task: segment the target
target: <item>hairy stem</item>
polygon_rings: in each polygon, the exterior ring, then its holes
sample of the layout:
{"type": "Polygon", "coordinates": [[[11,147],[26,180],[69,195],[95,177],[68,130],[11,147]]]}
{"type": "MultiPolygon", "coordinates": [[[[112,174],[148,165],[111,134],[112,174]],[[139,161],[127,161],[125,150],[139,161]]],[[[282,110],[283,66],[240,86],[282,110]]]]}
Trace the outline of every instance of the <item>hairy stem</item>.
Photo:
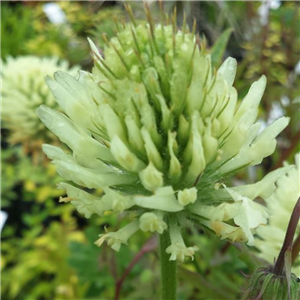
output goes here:
{"type": "Polygon", "coordinates": [[[164,233],[160,235],[160,255],[161,271],[162,293],[162,300],[175,300],[176,298],[176,283],[177,285],[176,276],[176,261],[169,261],[169,257],[170,255],[166,253],[166,249],[170,244],[170,239],[169,235],[166,230],[164,233]]]}

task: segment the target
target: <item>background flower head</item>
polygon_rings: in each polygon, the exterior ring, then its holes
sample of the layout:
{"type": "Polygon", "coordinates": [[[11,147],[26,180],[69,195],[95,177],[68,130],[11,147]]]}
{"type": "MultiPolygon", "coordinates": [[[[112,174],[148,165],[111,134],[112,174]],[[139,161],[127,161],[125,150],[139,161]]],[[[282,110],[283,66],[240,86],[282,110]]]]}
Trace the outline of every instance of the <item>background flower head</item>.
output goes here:
{"type": "Polygon", "coordinates": [[[40,58],[36,56],[21,56],[16,58],[11,57],[7,57],[5,61],[1,61],[2,68],[1,72],[2,86],[1,90],[2,104],[2,119],[5,127],[11,131],[10,142],[14,144],[18,143],[22,143],[33,146],[36,142],[39,143],[53,140],[54,136],[46,130],[44,126],[40,122],[35,112],[36,109],[42,104],[48,105],[49,107],[58,108],[54,98],[49,92],[47,86],[44,81],[45,76],[58,70],[67,71],[76,76],[77,67],[69,68],[68,62],[59,59],[55,57],[49,58],[40,58]]]}

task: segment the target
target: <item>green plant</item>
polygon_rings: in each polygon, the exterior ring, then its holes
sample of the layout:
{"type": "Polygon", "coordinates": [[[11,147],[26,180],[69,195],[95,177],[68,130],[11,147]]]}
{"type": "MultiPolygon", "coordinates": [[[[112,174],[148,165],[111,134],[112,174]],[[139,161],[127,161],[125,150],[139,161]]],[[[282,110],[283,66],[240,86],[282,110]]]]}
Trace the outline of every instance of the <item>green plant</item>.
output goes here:
{"type": "Polygon", "coordinates": [[[56,72],[53,79],[47,77],[47,83],[66,115],[44,106],[38,108],[38,114],[45,125],[73,150],[73,157],[54,146],[44,145],[43,149],[58,167],[58,171],[61,176],[85,188],[103,188],[103,194],[99,197],[66,183],[60,183],[59,187],[67,192],[68,196],[62,200],[74,204],[79,212],[88,218],[93,214],[104,215],[107,210],[118,214],[128,210],[128,224],[116,232],[102,233],[96,243],[100,247],[105,240],[116,252],[138,230],[160,233],[160,257],[162,272],[162,299],[176,299],[176,260],[183,261],[186,256],[192,257],[199,247],[187,247],[182,237],[183,227],[206,226],[223,239],[234,241],[247,241],[250,246],[254,243],[253,235],[258,227],[266,224],[268,215],[265,208],[252,200],[257,197],[267,198],[274,192],[277,179],[288,171],[289,167],[276,170],[255,184],[229,188],[224,183],[226,178],[246,166],[258,164],[275,150],[276,143],[275,138],[288,124],[288,118],[280,118],[259,134],[260,125],[255,122],[257,111],[266,83],[265,77],[254,83],[237,109],[237,93],[232,86],[236,71],[236,61],[228,57],[217,72],[213,72],[210,56],[195,35],[195,29],[190,33],[184,18],[181,32],[176,25],[176,14],[165,19],[162,12],[161,25],[155,26],[150,11],[146,9],[148,24],[138,26],[129,6],[127,8],[132,24],[122,26],[117,24],[118,35],[105,43],[104,59],[90,40],[95,65],[92,74],[82,72],[78,81],[63,72],[56,72]]]}
{"type": "Polygon", "coordinates": [[[7,57],[8,55],[12,56],[16,56],[24,54],[28,54],[27,53],[25,45],[28,40],[33,38],[37,35],[32,23],[32,11],[28,8],[20,7],[14,8],[10,8],[7,3],[1,3],[1,34],[2,38],[1,47],[1,58],[3,59],[7,57]],[[8,38],[9,36],[14,38],[8,38]]]}
{"type": "MultiPolygon", "coordinates": [[[[84,294],[85,290],[84,286],[78,286],[78,279],[74,270],[68,265],[67,260],[69,256],[68,245],[70,241],[83,241],[82,233],[76,230],[74,220],[71,216],[72,209],[67,214],[66,210],[60,210],[61,222],[55,221],[47,228],[35,223],[30,229],[23,231],[23,237],[19,238],[10,236],[6,240],[6,235],[9,231],[8,227],[2,236],[1,251],[2,270],[1,283],[2,288],[0,293],[7,299],[71,299],[81,299],[84,294]]],[[[28,215],[28,221],[33,219],[28,215]]]]}

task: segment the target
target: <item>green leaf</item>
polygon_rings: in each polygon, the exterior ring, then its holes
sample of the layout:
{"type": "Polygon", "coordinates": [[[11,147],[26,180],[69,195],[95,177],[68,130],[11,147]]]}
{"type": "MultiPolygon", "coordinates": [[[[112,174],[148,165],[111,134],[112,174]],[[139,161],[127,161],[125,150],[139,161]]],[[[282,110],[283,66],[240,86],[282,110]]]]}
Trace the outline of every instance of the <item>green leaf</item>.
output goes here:
{"type": "Polygon", "coordinates": [[[230,37],[233,30],[231,29],[233,28],[228,28],[228,29],[224,31],[214,44],[211,49],[211,58],[212,66],[215,67],[219,67],[220,65],[225,51],[230,37]]]}
{"type": "Polygon", "coordinates": [[[92,282],[99,277],[101,273],[99,269],[99,265],[98,263],[100,250],[93,245],[76,242],[70,242],[69,247],[71,254],[68,260],[69,265],[75,269],[79,278],[83,282],[92,282]]]}

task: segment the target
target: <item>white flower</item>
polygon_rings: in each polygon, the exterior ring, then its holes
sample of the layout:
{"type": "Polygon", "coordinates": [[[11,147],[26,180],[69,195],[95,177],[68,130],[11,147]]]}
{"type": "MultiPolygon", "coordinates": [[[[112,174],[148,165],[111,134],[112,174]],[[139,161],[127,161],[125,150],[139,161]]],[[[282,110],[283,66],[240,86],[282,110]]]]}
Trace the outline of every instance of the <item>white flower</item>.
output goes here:
{"type": "MultiPolygon", "coordinates": [[[[260,251],[259,257],[260,256],[272,264],[277,257],[283,244],[288,225],[292,212],[297,201],[300,196],[300,154],[298,153],[295,158],[296,166],[290,166],[289,172],[278,179],[276,183],[277,188],[269,197],[265,199],[270,215],[268,225],[258,229],[258,234],[259,238],[256,239],[256,246],[260,251]]],[[[294,273],[300,276],[299,268],[294,268],[294,273]]],[[[299,226],[297,232],[300,233],[299,226]]]]}
{"type": "Polygon", "coordinates": [[[197,197],[197,189],[195,188],[192,188],[188,189],[184,189],[183,191],[179,191],[178,196],[178,202],[183,206],[187,205],[196,201],[197,197]]]}
{"type": "Polygon", "coordinates": [[[144,169],[139,174],[140,179],[144,187],[148,190],[153,191],[157,189],[158,188],[163,186],[163,173],[158,171],[151,162],[150,162],[148,166],[144,169]]]}
{"type": "Polygon", "coordinates": [[[178,203],[173,189],[171,186],[167,186],[157,189],[154,194],[155,195],[149,196],[135,196],[134,199],[135,203],[139,206],[145,208],[152,209],[169,212],[178,212],[184,209],[184,207],[178,203]]]}
{"type": "Polygon", "coordinates": [[[223,203],[216,207],[212,206],[196,205],[190,208],[192,212],[209,220],[210,221],[204,221],[204,224],[215,232],[219,236],[223,239],[225,238],[230,239],[233,241],[248,241],[248,245],[254,245],[254,239],[253,234],[258,227],[266,224],[268,215],[265,208],[247,197],[243,196],[231,189],[226,188],[226,190],[234,201],[233,203],[223,203]],[[232,220],[234,224],[233,226],[225,222],[232,220]]]}
{"type": "Polygon", "coordinates": [[[157,232],[160,234],[162,234],[164,230],[168,229],[167,228],[167,224],[163,221],[163,214],[158,212],[158,213],[151,212],[147,212],[147,213],[142,214],[139,220],[140,222],[140,229],[143,231],[157,232]]]}
{"type": "Polygon", "coordinates": [[[182,262],[184,261],[185,257],[189,256],[193,261],[194,257],[193,256],[196,250],[197,252],[198,248],[198,247],[194,246],[192,247],[186,247],[186,246],[181,235],[180,230],[177,225],[173,224],[170,229],[170,231],[171,245],[166,249],[166,253],[171,253],[170,260],[178,260],[182,262]]]}
{"type": "MultiPolygon", "coordinates": [[[[38,113],[44,124],[71,149],[70,155],[55,147],[43,146],[47,155],[56,165],[60,175],[80,186],[92,189],[101,188],[105,194],[92,205],[93,201],[84,193],[77,196],[73,203],[87,216],[93,213],[104,214],[106,210],[133,213],[142,230],[170,233],[172,245],[167,248],[173,259],[193,256],[196,247],[186,247],[178,229],[189,218],[200,220],[198,225],[208,226],[222,238],[243,241],[253,244],[253,236],[260,225],[266,224],[266,210],[254,201],[255,197],[268,197],[273,191],[279,174],[286,172],[286,167],[255,184],[232,188],[213,188],[236,171],[249,165],[258,164],[275,150],[276,137],[288,124],[288,118],[281,118],[259,134],[260,123],[256,123],[258,107],[266,85],[266,78],[263,76],[253,84],[244,99],[239,104],[237,92],[233,86],[237,65],[233,58],[227,58],[217,72],[213,70],[210,56],[198,47],[196,37],[190,31],[174,31],[173,27],[152,24],[140,25],[129,24],[120,27],[117,37],[112,39],[105,48],[103,59],[93,42],[89,40],[95,65],[91,73],[81,72],[78,79],[62,72],[56,72],[53,79],[47,77],[47,83],[64,113],[60,113],[43,106],[38,109],[38,113]]],[[[72,198],[73,192],[66,187],[67,195],[72,198]]],[[[100,237],[101,243],[112,234],[100,237]]]]}
{"type": "Polygon", "coordinates": [[[74,67],[70,69],[67,62],[56,57],[48,58],[41,58],[33,56],[21,56],[16,58],[8,57],[4,61],[0,60],[2,68],[1,73],[2,84],[1,88],[2,106],[2,118],[5,127],[11,129],[10,143],[25,143],[30,148],[35,146],[34,144],[45,140],[48,141],[55,140],[54,136],[50,134],[40,122],[35,111],[42,103],[51,107],[59,108],[54,98],[49,91],[44,81],[46,75],[51,74],[59,69],[70,72],[75,76],[79,67],[74,67]]]}
{"type": "Polygon", "coordinates": [[[99,238],[95,243],[96,245],[100,247],[106,239],[108,244],[113,250],[118,251],[120,250],[121,244],[126,244],[127,246],[127,240],[139,229],[139,225],[137,220],[136,220],[121,228],[119,231],[115,232],[110,232],[105,234],[101,234],[100,233],[99,238]]]}

